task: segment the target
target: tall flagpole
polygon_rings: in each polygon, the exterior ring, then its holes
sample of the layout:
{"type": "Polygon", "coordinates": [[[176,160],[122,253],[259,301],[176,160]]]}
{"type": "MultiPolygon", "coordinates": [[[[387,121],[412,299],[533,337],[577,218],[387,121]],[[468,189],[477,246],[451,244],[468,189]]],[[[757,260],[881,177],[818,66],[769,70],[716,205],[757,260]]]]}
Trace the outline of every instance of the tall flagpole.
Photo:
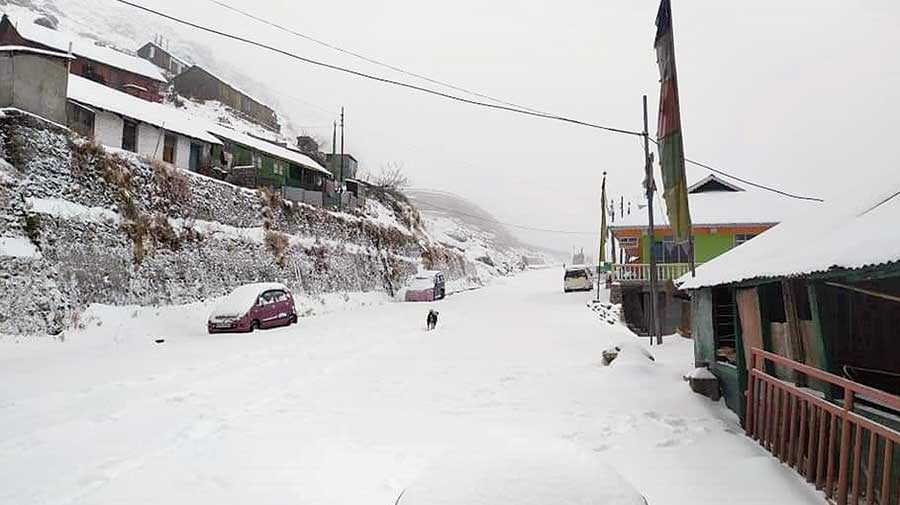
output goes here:
{"type": "Polygon", "coordinates": [[[648,218],[649,252],[650,314],[650,344],[655,339],[657,344],[662,344],[658,323],[658,314],[657,275],[656,260],[654,251],[655,237],[653,203],[653,194],[655,190],[655,184],[652,171],[653,163],[649,148],[647,96],[643,95],[643,136],[645,156],[645,186],[648,205],[648,218]]]}
{"type": "Polygon", "coordinates": [[[601,280],[601,271],[603,263],[606,261],[605,252],[608,230],[606,212],[607,214],[606,181],[607,172],[604,170],[601,192],[601,222],[600,247],[598,256],[597,281],[597,301],[599,302],[600,298],[601,280]]]}

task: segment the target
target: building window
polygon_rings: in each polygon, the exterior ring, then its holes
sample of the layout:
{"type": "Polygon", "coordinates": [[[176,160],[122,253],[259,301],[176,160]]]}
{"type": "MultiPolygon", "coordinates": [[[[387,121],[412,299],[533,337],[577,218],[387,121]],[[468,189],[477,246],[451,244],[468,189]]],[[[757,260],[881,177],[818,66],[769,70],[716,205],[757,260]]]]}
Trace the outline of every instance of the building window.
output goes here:
{"type": "Polygon", "coordinates": [[[756,236],[756,234],[736,234],[735,237],[735,246],[741,245],[742,244],[750,240],[756,236]]]}
{"type": "Polygon", "coordinates": [[[137,123],[129,120],[124,120],[123,125],[122,145],[122,149],[133,152],[137,152],[137,129],[138,131],[137,123]]]}
{"type": "Polygon", "coordinates": [[[737,366],[737,351],[736,347],[737,331],[737,321],[736,302],[733,289],[724,287],[712,289],[712,293],[714,342],[717,361],[737,366]]]}
{"type": "Polygon", "coordinates": [[[657,241],[654,244],[654,254],[657,262],[665,264],[680,263],[689,263],[689,244],[686,242],[680,243],[676,243],[673,236],[665,236],[661,242],[657,241]]]}
{"type": "Polygon", "coordinates": [[[96,82],[106,85],[106,80],[102,74],[96,66],[92,63],[85,63],[83,70],[83,77],[96,82]]]}
{"type": "Polygon", "coordinates": [[[174,134],[166,133],[164,138],[163,157],[163,161],[171,164],[175,164],[176,158],[176,154],[177,138],[174,134]]]}
{"type": "Polygon", "coordinates": [[[617,237],[617,240],[621,248],[630,249],[638,247],[638,237],[617,237]]]}

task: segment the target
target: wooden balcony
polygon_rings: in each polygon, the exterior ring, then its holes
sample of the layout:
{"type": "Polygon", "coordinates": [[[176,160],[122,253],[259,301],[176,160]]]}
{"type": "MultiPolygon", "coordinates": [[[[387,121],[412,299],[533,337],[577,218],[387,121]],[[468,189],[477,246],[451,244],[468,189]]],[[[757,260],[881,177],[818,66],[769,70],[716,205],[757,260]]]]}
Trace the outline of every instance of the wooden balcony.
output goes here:
{"type": "Polygon", "coordinates": [[[898,505],[898,448],[900,444],[900,432],[874,420],[896,420],[900,407],[900,397],[846,379],[759,349],[753,349],[746,398],[745,426],[747,434],[787,465],[793,468],[826,494],[829,499],[837,504],[898,505]],[[779,375],[814,383],[825,393],[781,379],[767,372],[776,370],[780,369],[779,375]],[[873,411],[880,412],[880,416],[872,416],[873,411]]]}
{"type": "MultiPolygon", "coordinates": [[[[644,283],[649,282],[651,265],[641,263],[639,264],[617,264],[612,266],[611,272],[613,281],[623,283],[644,283]]],[[[691,271],[688,263],[656,264],[657,275],[657,279],[661,281],[674,280],[691,271]]]]}

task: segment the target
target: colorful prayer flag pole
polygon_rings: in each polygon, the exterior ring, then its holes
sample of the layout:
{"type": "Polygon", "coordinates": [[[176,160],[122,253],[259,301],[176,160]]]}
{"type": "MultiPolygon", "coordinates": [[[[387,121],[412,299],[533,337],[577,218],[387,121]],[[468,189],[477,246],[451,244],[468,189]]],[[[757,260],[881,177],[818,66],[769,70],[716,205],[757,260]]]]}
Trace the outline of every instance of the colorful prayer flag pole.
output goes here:
{"type": "Polygon", "coordinates": [[[657,31],[654,46],[656,50],[661,82],[657,139],[664,190],[663,194],[666,204],[668,217],[676,241],[689,241],[691,234],[691,221],[688,200],[680,110],[670,0],[661,0],[656,20],[657,31]]]}

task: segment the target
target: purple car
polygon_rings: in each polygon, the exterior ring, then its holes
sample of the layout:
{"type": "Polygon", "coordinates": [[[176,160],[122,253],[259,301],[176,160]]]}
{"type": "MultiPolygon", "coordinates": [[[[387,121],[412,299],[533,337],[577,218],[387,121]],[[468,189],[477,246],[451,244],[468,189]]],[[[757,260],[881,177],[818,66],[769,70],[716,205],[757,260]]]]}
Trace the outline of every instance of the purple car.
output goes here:
{"type": "Polygon", "coordinates": [[[439,271],[424,271],[417,274],[410,284],[406,291],[405,298],[406,301],[432,301],[445,298],[445,282],[443,273],[439,271]]]}
{"type": "Polygon", "coordinates": [[[297,315],[292,294],[287,287],[279,283],[257,283],[240,286],[219,302],[208,318],[208,333],[239,332],[251,332],[256,329],[290,325],[297,322],[297,315]]]}

